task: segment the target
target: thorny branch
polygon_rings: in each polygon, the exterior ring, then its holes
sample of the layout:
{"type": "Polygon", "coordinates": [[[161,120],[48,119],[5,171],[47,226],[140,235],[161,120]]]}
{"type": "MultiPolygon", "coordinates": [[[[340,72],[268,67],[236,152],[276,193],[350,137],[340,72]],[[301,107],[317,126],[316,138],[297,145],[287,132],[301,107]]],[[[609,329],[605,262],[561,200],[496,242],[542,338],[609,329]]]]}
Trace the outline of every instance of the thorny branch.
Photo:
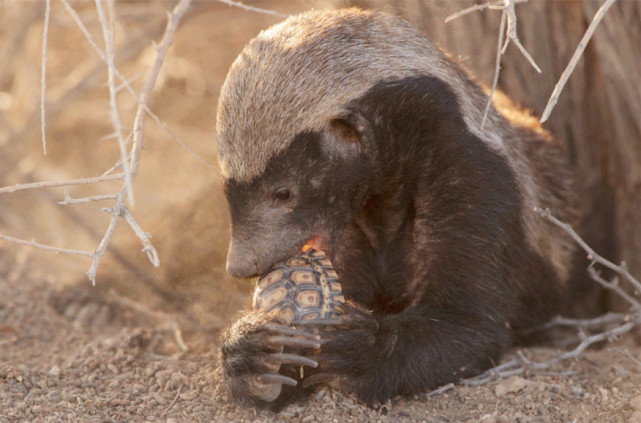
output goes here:
{"type": "Polygon", "coordinates": [[[41,76],[41,100],[40,104],[41,120],[41,132],[44,156],[46,153],[45,123],[45,104],[46,82],[47,42],[50,17],[50,6],[51,0],[46,0],[45,7],[45,12],[43,34],[42,53],[41,76]]]}
{"type": "MultiPolygon", "coordinates": [[[[621,265],[617,265],[597,254],[574,230],[569,224],[562,222],[553,216],[548,209],[535,208],[535,212],[540,216],[546,219],[556,226],[567,232],[579,245],[587,254],[588,259],[592,261],[600,264],[618,274],[631,283],[637,292],[641,292],[641,283],[629,273],[626,263],[622,261],[621,265]]],[[[638,303],[635,304],[638,308],[638,303]]]]}
{"type": "Polygon", "coordinates": [[[113,23],[114,18],[113,13],[113,0],[109,0],[109,23],[102,5],[102,0],[95,0],[97,13],[102,27],[105,44],[105,54],[107,62],[110,111],[110,116],[118,143],[125,183],[125,189],[129,203],[134,206],[134,197],[132,183],[132,176],[127,159],[127,148],[117,104],[117,91],[115,77],[114,53],[115,27],[113,23]]]}
{"type": "MultiPolygon", "coordinates": [[[[472,12],[486,9],[497,10],[502,10],[502,14],[495,69],[491,91],[483,116],[482,127],[485,123],[496,87],[500,70],[500,60],[511,40],[539,74],[541,70],[523,46],[518,38],[517,31],[517,21],[515,9],[515,4],[528,1],[529,0],[498,0],[472,6],[449,16],[445,19],[446,23],[472,12]],[[504,30],[507,36],[503,44],[504,30]],[[507,30],[505,30],[505,23],[507,19],[507,30]]],[[[596,13],[578,45],[566,68],[559,79],[542,114],[540,121],[542,123],[548,119],[561,94],[561,93],[597,27],[608,10],[616,0],[606,0],[596,13]]]]}
{"type": "Polygon", "coordinates": [[[480,127],[484,126],[490,108],[500,72],[500,59],[504,54],[511,40],[518,47],[521,52],[539,74],[541,70],[532,57],[523,46],[518,38],[517,31],[517,19],[515,9],[515,4],[528,1],[526,0],[501,0],[486,3],[470,7],[452,15],[448,16],[445,20],[446,23],[472,12],[487,9],[502,10],[501,22],[499,32],[499,37],[496,56],[495,69],[491,90],[480,127]],[[507,22],[507,29],[505,28],[507,22]],[[505,35],[505,42],[503,40],[505,35]]]}
{"type": "Polygon", "coordinates": [[[0,188],[0,194],[17,192],[22,190],[33,189],[48,187],[58,187],[75,185],[90,184],[123,179],[124,175],[120,172],[119,174],[107,175],[96,177],[84,178],[75,180],[59,181],[50,181],[38,182],[23,184],[17,184],[10,186],[0,188]]]}
{"type": "Polygon", "coordinates": [[[477,376],[462,380],[464,384],[475,386],[482,385],[492,381],[518,375],[547,374],[549,369],[558,363],[565,360],[577,358],[590,346],[596,343],[604,341],[610,342],[618,338],[629,331],[640,322],[628,322],[594,335],[585,337],[574,349],[558,354],[550,360],[538,362],[529,359],[520,351],[517,352],[517,357],[502,364],[488,370],[477,376]]]}
{"type": "MultiPolygon", "coordinates": [[[[129,81],[124,77],[115,66],[113,69],[115,75],[122,84],[117,89],[118,92],[124,87],[151,118],[170,136],[172,140],[178,144],[190,154],[206,166],[209,170],[217,170],[214,166],[210,164],[201,156],[195,152],[185,143],[181,140],[162,122],[158,116],[149,109],[146,103],[138,96],[130,85],[129,81]]],[[[66,0],[61,1],[87,40],[103,62],[107,63],[107,58],[102,50],[97,44],[76,12],[69,4],[66,0]]],[[[175,11],[183,3],[181,2],[176,6],[175,11]]],[[[187,1],[191,4],[191,0],[187,1]]],[[[183,11],[180,18],[184,13],[183,11]]]]}
{"type": "MultiPolygon", "coordinates": [[[[490,369],[477,376],[462,380],[464,384],[475,386],[516,375],[549,374],[550,369],[560,362],[565,360],[578,358],[589,346],[605,341],[610,342],[620,337],[641,323],[641,302],[623,290],[618,283],[619,278],[629,281],[637,292],[641,292],[641,284],[629,272],[624,263],[617,265],[597,254],[573,229],[569,224],[563,222],[552,216],[549,210],[534,208],[536,213],[569,234],[588,255],[588,259],[592,261],[588,269],[590,276],[598,283],[622,297],[631,305],[630,311],[626,313],[616,313],[610,312],[598,317],[590,319],[574,319],[557,316],[547,323],[530,331],[530,333],[537,332],[559,326],[573,327],[578,329],[580,342],[571,350],[560,352],[550,359],[545,361],[535,361],[526,357],[522,351],[517,351],[516,357],[490,369]],[[611,281],[604,280],[594,268],[595,263],[600,264],[615,272],[618,276],[611,281]],[[585,334],[584,329],[602,330],[589,336],[585,334]]],[[[425,394],[429,396],[437,395],[450,389],[454,386],[450,384],[425,394]]],[[[629,355],[634,362],[639,364],[638,360],[629,355]]]]}
{"type": "MultiPolygon", "coordinates": [[[[112,123],[115,129],[121,152],[121,158],[116,166],[122,169],[124,173],[114,174],[107,174],[97,177],[66,181],[29,183],[0,188],[0,194],[15,192],[20,190],[47,187],[54,187],[94,183],[115,180],[125,180],[117,194],[92,196],[74,200],[65,192],[65,200],[60,204],[75,204],[103,200],[115,200],[115,206],[101,209],[110,213],[111,218],[106,231],[97,249],[91,252],[53,247],[4,235],[0,235],[3,240],[59,253],[82,255],[91,258],[91,264],[87,274],[94,285],[96,272],[101,259],[115,232],[120,218],[123,218],[142,242],[144,251],[154,266],[159,266],[158,255],[150,240],[151,236],[142,229],[128,209],[125,198],[132,193],[131,186],[137,175],[140,163],[145,113],[149,114],[166,129],[160,121],[147,107],[152,91],[169,48],[173,43],[173,37],[179,23],[190,5],[191,0],[180,0],[168,17],[166,28],[160,44],[156,48],[156,58],[145,80],[140,96],[136,95],[126,79],[119,73],[114,64],[114,24],[113,0],[108,0],[109,19],[102,6],[102,0],[96,0],[96,7],[105,40],[106,52],[102,52],[80,20],[77,14],[66,0],[60,0],[72,16],[85,36],[108,67],[108,80],[112,123]],[[134,123],[132,148],[128,155],[126,149],[126,141],[122,133],[122,127],[118,114],[116,96],[119,88],[116,84],[117,77],[139,103],[134,123]]],[[[43,87],[44,85],[44,64],[43,66],[43,87]]],[[[132,194],[129,203],[133,202],[132,194]]]]}
{"type": "Polygon", "coordinates": [[[17,244],[29,246],[58,253],[87,256],[88,257],[93,257],[94,253],[86,251],[70,249],[59,248],[46,245],[38,243],[33,240],[32,241],[28,241],[4,235],[0,234],[0,239],[17,244]]]}
{"type": "Polygon", "coordinates": [[[240,8],[244,10],[249,11],[256,12],[264,14],[277,16],[282,17],[287,17],[290,15],[267,9],[260,8],[252,6],[246,5],[238,1],[226,0],[216,0],[219,2],[231,6],[240,8]]]}
{"type": "Polygon", "coordinates": [[[608,10],[616,0],[606,0],[596,13],[592,21],[584,34],[566,68],[562,74],[553,91],[541,117],[540,122],[542,123],[547,120],[558,100],[562,91],[570,76],[573,72],[587,45],[600,22],[608,10]]]}

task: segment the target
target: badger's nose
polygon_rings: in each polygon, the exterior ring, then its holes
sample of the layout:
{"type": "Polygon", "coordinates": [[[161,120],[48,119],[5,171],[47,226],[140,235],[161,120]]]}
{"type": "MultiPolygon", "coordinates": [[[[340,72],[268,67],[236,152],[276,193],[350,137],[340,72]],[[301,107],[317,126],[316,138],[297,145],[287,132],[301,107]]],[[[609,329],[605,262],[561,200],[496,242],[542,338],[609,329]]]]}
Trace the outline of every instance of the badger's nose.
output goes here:
{"type": "Polygon", "coordinates": [[[232,276],[240,278],[247,278],[258,275],[258,267],[257,262],[254,258],[254,255],[237,243],[232,240],[229,247],[226,264],[226,271],[232,276]]]}

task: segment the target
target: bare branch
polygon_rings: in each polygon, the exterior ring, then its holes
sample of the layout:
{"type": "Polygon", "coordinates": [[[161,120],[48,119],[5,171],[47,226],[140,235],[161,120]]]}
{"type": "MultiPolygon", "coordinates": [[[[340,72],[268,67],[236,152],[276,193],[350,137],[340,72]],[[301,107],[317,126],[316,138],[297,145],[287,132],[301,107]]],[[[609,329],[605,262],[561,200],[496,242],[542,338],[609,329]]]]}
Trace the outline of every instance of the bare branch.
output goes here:
{"type": "Polygon", "coordinates": [[[518,38],[517,31],[517,21],[515,9],[515,0],[504,0],[504,9],[507,13],[507,35],[506,42],[502,50],[501,54],[503,54],[507,47],[511,39],[521,52],[538,73],[541,73],[541,70],[530,55],[525,49],[518,38]]]}
{"type": "Polygon", "coordinates": [[[555,327],[567,326],[572,327],[581,328],[602,327],[608,324],[618,323],[626,320],[627,315],[620,313],[609,312],[605,314],[592,319],[580,319],[568,318],[561,316],[557,316],[545,324],[526,332],[529,333],[534,333],[543,331],[555,327]]]}
{"type": "Polygon", "coordinates": [[[484,3],[475,5],[448,16],[444,21],[446,23],[463,16],[473,12],[483,10],[488,8],[491,9],[503,9],[503,0],[499,0],[497,1],[484,3]]]}
{"type": "MultiPolygon", "coordinates": [[[[114,56],[115,52],[114,45],[114,38],[115,34],[112,32],[113,26],[110,26],[102,6],[102,0],[95,0],[96,8],[103,32],[103,36],[105,43],[105,53],[108,72],[109,101],[110,103],[110,116],[118,143],[125,183],[125,188],[129,202],[133,208],[134,202],[134,197],[132,183],[132,177],[127,159],[126,141],[123,135],[123,129],[118,110],[117,99],[117,89],[115,79],[115,73],[114,56]]],[[[113,16],[110,15],[109,20],[113,21],[113,16]]]]}
{"type": "Polygon", "coordinates": [[[630,351],[624,348],[623,349],[621,348],[613,347],[608,350],[620,353],[624,355],[632,361],[637,365],[641,367],[641,361],[634,357],[630,351]]]}
{"type": "Polygon", "coordinates": [[[0,188],[0,194],[11,193],[22,190],[30,189],[34,189],[46,187],[56,187],[76,185],[89,184],[123,179],[124,175],[121,173],[110,175],[105,175],[97,177],[84,178],[80,179],[63,181],[57,181],[39,182],[24,184],[16,184],[11,186],[0,188]]]}
{"type": "Polygon", "coordinates": [[[632,297],[624,290],[619,286],[619,281],[618,277],[614,277],[612,281],[608,281],[601,277],[600,273],[593,267],[594,261],[588,269],[588,273],[592,279],[607,289],[611,290],[615,292],[630,304],[632,305],[633,309],[641,310],[641,303],[632,297]]]}
{"type": "Polygon", "coordinates": [[[485,108],[481,125],[481,128],[483,128],[492,103],[492,99],[496,88],[500,71],[501,49],[501,45],[503,44],[504,30],[506,22],[507,16],[505,10],[503,10],[501,20],[496,57],[495,66],[495,70],[490,94],[485,108]]]}
{"type": "Polygon", "coordinates": [[[109,200],[117,199],[117,194],[99,195],[81,198],[75,199],[71,197],[67,191],[65,191],[64,196],[65,200],[57,203],[60,205],[65,205],[86,203],[98,201],[109,200]]]}
{"type": "Polygon", "coordinates": [[[452,389],[455,387],[455,383],[449,383],[431,391],[425,394],[425,398],[430,398],[434,396],[442,394],[442,393],[452,389]]]}
{"type": "MultiPolygon", "coordinates": [[[[175,135],[147,106],[148,101],[143,101],[136,93],[130,85],[126,78],[114,66],[114,72],[116,76],[121,82],[121,86],[125,88],[152,119],[177,143],[208,168],[215,171],[216,167],[210,164],[201,156],[196,153],[175,135]]],[[[61,0],[77,25],[86,37],[94,49],[102,60],[107,64],[107,59],[104,53],[92,38],[83,22],[72,7],[68,4],[67,0],[61,0]]],[[[174,11],[180,10],[181,2],[175,7],[174,11]]],[[[181,18],[189,6],[187,6],[181,13],[181,18]]],[[[173,12],[171,16],[176,16],[173,12]]]]}
{"type": "Polygon", "coordinates": [[[517,357],[488,370],[477,376],[463,380],[463,383],[470,385],[480,385],[495,380],[515,375],[528,374],[545,374],[552,367],[561,361],[579,357],[587,348],[596,343],[604,341],[611,341],[628,332],[633,328],[641,323],[641,302],[629,295],[619,285],[616,277],[610,282],[604,279],[600,275],[593,267],[594,263],[599,263],[612,270],[632,283],[635,289],[639,289],[639,283],[628,271],[624,264],[618,266],[598,255],[576,233],[569,224],[560,221],[550,214],[549,210],[543,210],[537,207],[534,211],[568,233],[587,253],[592,263],[588,268],[591,277],[598,283],[622,297],[632,306],[632,311],[626,314],[622,313],[608,313],[592,319],[571,319],[558,316],[546,324],[532,329],[529,333],[541,331],[557,326],[568,326],[578,328],[580,342],[571,350],[560,353],[548,360],[539,362],[528,359],[521,351],[517,352],[517,357]],[[609,327],[589,336],[584,333],[584,329],[593,328],[609,327]]]}
{"type": "Polygon", "coordinates": [[[588,259],[598,263],[621,275],[632,284],[637,291],[641,292],[641,282],[640,282],[630,274],[624,262],[619,266],[604,258],[596,253],[572,228],[569,224],[560,221],[552,215],[548,209],[543,210],[543,209],[536,207],[534,210],[538,215],[546,219],[565,231],[576,241],[587,254],[588,259]]]}
{"type": "MultiPolygon", "coordinates": [[[[100,177],[73,181],[65,181],[54,183],[44,183],[26,184],[0,189],[0,193],[47,186],[59,186],[98,182],[108,180],[121,179],[129,177],[129,186],[126,181],[120,190],[113,198],[117,201],[114,207],[102,209],[109,212],[111,217],[108,227],[97,249],[92,253],[82,254],[91,257],[91,264],[87,274],[94,285],[98,266],[115,232],[120,217],[124,218],[140,239],[143,245],[143,249],[154,266],[159,266],[159,260],[158,255],[150,240],[151,236],[143,231],[126,206],[124,198],[137,174],[140,162],[145,113],[151,113],[147,107],[151,94],[167,52],[173,41],[174,34],[182,17],[189,7],[191,0],[180,0],[172,12],[168,14],[168,20],[161,43],[157,48],[157,56],[145,81],[140,99],[135,94],[122,75],[118,73],[113,61],[113,31],[110,27],[102,7],[102,0],[96,0],[96,6],[102,27],[106,45],[106,55],[102,52],[88,32],[75,11],[66,0],[61,0],[91,44],[108,66],[109,77],[110,102],[112,114],[112,119],[120,144],[124,148],[126,142],[122,134],[122,128],[118,116],[116,99],[117,89],[115,82],[115,77],[119,78],[138,101],[139,105],[134,123],[133,140],[131,156],[124,154],[117,165],[112,168],[123,167],[124,173],[114,175],[104,175],[100,177]]],[[[110,196],[95,196],[74,200],[66,192],[64,204],[70,204],[109,199],[110,196]]],[[[113,4],[109,2],[111,17],[113,23],[113,4]]],[[[26,245],[36,246],[32,242],[26,245]]]]}
{"type": "Polygon", "coordinates": [[[517,352],[517,357],[507,362],[486,371],[474,377],[462,380],[464,384],[475,386],[481,385],[495,380],[502,379],[515,375],[530,374],[546,374],[551,367],[564,360],[576,358],[580,356],[588,347],[596,343],[604,341],[611,341],[630,331],[639,322],[628,322],[621,325],[591,336],[586,337],[573,349],[564,353],[560,353],[551,359],[541,362],[537,362],[526,358],[521,351],[517,352]]]}
{"type": "MultiPolygon", "coordinates": [[[[182,384],[178,386],[177,392],[172,402],[163,410],[162,414],[164,414],[168,412],[176,403],[178,399],[180,396],[182,385],[182,384]]],[[[186,349],[183,349],[183,351],[186,351],[186,349]]]]}
{"type": "Polygon", "coordinates": [[[93,254],[90,266],[87,275],[91,281],[93,286],[95,286],[95,279],[98,266],[115,232],[118,222],[124,201],[121,190],[117,195],[117,206],[108,210],[110,212],[111,216],[110,222],[106,231],[98,247],[93,254]]]}
{"type": "Polygon", "coordinates": [[[516,45],[531,65],[540,73],[540,69],[531,56],[523,46],[518,38],[517,31],[517,19],[515,9],[515,4],[528,1],[529,0],[502,0],[476,5],[449,16],[445,20],[446,23],[452,20],[472,12],[487,9],[491,9],[502,10],[502,14],[501,19],[493,80],[488,100],[484,112],[480,128],[484,127],[492,102],[493,96],[496,89],[500,71],[500,61],[508,46],[511,40],[516,45]],[[505,29],[507,21],[507,30],[505,29]],[[503,41],[505,35],[505,42],[503,41]]]}
{"type": "Polygon", "coordinates": [[[289,17],[290,15],[267,9],[259,8],[253,6],[249,6],[237,1],[225,0],[216,0],[219,2],[231,6],[240,8],[247,11],[257,12],[259,13],[277,16],[282,17],[289,17]]]}
{"type": "Polygon", "coordinates": [[[90,257],[92,257],[94,253],[80,250],[60,248],[46,245],[33,241],[28,241],[20,239],[5,235],[0,234],[0,239],[17,244],[24,245],[40,249],[50,251],[57,253],[69,254],[74,255],[80,255],[90,257]]]}
{"type": "Polygon", "coordinates": [[[148,232],[144,232],[131,213],[126,206],[121,210],[121,214],[132,229],[142,242],[143,246],[142,251],[146,253],[150,261],[154,267],[159,267],[160,264],[159,259],[157,252],[151,243],[151,236],[148,232]]]}
{"type": "Polygon", "coordinates": [[[41,132],[44,156],[46,156],[46,148],[45,125],[45,103],[46,81],[47,44],[47,40],[50,17],[50,6],[51,0],[46,0],[45,7],[45,12],[43,34],[42,50],[41,81],[41,100],[40,104],[41,122],[41,132]]]}
{"type": "Polygon", "coordinates": [[[584,34],[566,68],[562,74],[553,91],[541,117],[540,122],[542,123],[547,120],[558,100],[563,89],[574,70],[587,45],[600,22],[608,10],[616,0],[606,0],[596,13],[592,21],[584,34]]]}
{"type": "Polygon", "coordinates": [[[145,80],[140,98],[139,106],[134,120],[133,141],[130,160],[132,176],[135,178],[139,167],[140,156],[142,147],[142,140],[144,125],[144,119],[151,93],[156,81],[161,67],[169,48],[173,43],[173,37],[178,25],[184,14],[190,6],[191,0],[181,0],[175,7],[171,14],[169,15],[165,32],[160,43],[156,48],[157,54],[156,58],[145,80]]]}

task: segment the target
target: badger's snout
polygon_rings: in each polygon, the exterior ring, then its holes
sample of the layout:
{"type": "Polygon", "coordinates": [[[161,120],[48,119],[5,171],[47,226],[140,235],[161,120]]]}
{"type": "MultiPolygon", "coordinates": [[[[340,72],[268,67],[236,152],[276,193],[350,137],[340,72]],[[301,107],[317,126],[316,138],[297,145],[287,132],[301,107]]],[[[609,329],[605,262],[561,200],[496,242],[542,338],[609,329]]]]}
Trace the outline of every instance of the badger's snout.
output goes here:
{"type": "Polygon", "coordinates": [[[257,258],[249,249],[245,248],[239,243],[232,240],[229,247],[226,264],[226,271],[232,276],[240,278],[248,278],[260,274],[264,269],[260,269],[257,258]]]}

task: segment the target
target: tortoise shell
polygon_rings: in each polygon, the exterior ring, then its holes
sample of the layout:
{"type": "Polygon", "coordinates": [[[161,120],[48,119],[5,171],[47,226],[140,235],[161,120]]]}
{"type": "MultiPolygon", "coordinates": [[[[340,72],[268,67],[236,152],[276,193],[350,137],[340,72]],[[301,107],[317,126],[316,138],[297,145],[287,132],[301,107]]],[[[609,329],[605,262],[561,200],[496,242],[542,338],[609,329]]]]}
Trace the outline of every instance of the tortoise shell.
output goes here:
{"type": "Polygon", "coordinates": [[[337,276],[330,260],[323,251],[310,249],[305,252],[301,252],[297,255],[278,262],[258,279],[252,301],[252,308],[266,312],[277,311],[284,323],[289,324],[296,320],[324,318],[328,318],[339,315],[337,307],[345,302],[337,276]]]}

